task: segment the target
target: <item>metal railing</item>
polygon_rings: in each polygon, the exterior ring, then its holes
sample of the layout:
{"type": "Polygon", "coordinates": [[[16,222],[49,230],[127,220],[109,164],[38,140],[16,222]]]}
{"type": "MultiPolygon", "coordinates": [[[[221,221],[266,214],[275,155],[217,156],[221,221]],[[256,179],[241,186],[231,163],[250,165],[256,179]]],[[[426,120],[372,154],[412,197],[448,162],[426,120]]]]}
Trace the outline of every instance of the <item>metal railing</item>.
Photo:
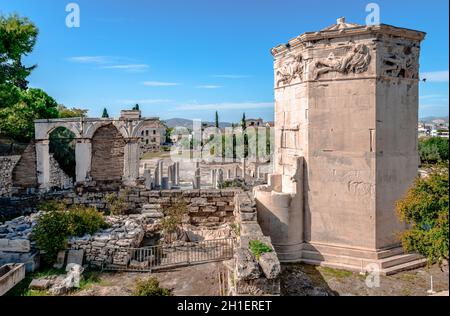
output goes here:
{"type": "Polygon", "coordinates": [[[208,240],[197,242],[185,242],[178,244],[150,246],[151,247],[133,248],[105,247],[102,254],[106,258],[103,262],[102,269],[106,270],[121,271],[138,271],[147,272],[158,269],[225,260],[233,258],[233,250],[234,238],[225,238],[221,239],[208,240]]]}

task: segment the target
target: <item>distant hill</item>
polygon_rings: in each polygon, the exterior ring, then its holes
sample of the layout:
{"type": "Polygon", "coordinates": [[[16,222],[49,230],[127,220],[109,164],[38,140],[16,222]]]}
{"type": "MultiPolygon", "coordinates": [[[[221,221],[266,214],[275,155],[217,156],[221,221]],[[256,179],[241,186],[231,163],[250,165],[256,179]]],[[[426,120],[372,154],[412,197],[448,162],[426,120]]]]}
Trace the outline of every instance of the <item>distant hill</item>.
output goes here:
{"type": "MultiPolygon", "coordinates": [[[[191,129],[193,128],[193,120],[180,118],[173,118],[165,120],[164,121],[169,128],[180,127],[185,127],[191,129]]],[[[220,128],[231,127],[231,123],[225,122],[219,122],[219,126],[220,128]]],[[[202,121],[202,123],[205,123],[209,125],[214,125],[214,123],[212,122],[206,122],[202,121]]]]}
{"type": "Polygon", "coordinates": [[[449,121],[449,116],[442,117],[434,116],[430,116],[428,117],[424,117],[419,119],[419,121],[427,123],[430,123],[435,120],[444,120],[447,124],[449,121]]]}

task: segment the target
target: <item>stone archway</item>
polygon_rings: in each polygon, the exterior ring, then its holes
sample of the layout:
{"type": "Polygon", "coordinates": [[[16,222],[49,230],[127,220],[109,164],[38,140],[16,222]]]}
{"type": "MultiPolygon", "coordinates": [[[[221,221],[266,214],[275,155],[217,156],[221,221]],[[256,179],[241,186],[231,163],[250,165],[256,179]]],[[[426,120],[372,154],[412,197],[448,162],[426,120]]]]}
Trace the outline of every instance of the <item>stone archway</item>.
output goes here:
{"type": "Polygon", "coordinates": [[[99,185],[120,185],[124,174],[124,153],[125,141],[123,137],[116,127],[112,123],[101,127],[96,130],[92,138],[92,152],[91,169],[90,173],[93,181],[94,181],[99,185]]]}

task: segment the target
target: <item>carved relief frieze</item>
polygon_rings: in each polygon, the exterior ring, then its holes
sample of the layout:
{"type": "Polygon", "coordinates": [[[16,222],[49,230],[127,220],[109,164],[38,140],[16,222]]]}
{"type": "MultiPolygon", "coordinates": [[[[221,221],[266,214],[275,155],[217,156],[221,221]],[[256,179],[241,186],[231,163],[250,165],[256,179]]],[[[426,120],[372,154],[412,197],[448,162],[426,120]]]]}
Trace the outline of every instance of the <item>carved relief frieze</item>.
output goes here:
{"type": "Polygon", "coordinates": [[[357,44],[349,47],[344,55],[340,57],[335,56],[335,52],[331,52],[326,58],[320,58],[314,61],[312,66],[313,79],[316,80],[322,75],[331,72],[337,72],[343,74],[356,73],[354,74],[362,73],[367,71],[372,58],[371,56],[369,47],[363,44],[357,44]]]}
{"type": "Polygon", "coordinates": [[[296,54],[293,59],[289,61],[284,63],[281,67],[276,70],[276,87],[280,87],[282,85],[287,85],[297,78],[301,81],[303,80],[304,70],[305,66],[303,56],[300,54],[296,54]]]}
{"type": "Polygon", "coordinates": [[[407,46],[394,46],[387,50],[384,54],[382,58],[382,75],[391,77],[411,79],[419,79],[419,72],[418,70],[419,66],[418,62],[419,56],[419,50],[417,47],[407,46]]]}

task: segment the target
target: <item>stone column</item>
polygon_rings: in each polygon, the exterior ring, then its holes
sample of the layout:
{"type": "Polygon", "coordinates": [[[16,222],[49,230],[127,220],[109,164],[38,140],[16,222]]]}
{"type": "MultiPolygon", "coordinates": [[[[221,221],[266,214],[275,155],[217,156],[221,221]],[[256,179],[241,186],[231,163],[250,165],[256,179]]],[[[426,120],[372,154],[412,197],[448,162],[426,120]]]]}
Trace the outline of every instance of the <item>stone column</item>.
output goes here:
{"type": "Polygon", "coordinates": [[[139,176],[139,147],[137,138],[130,138],[126,140],[124,151],[124,168],[123,179],[125,183],[134,184],[139,176]]]}
{"type": "Polygon", "coordinates": [[[39,188],[44,190],[49,188],[50,182],[50,166],[49,143],[49,139],[43,140],[37,140],[35,145],[36,149],[36,163],[37,177],[39,188]]]}
{"type": "Polygon", "coordinates": [[[163,176],[163,171],[164,165],[162,160],[159,160],[158,163],[158,177],[157,181],[159,186],[162,186],[163,176]]]}
{"type": "Polygon", "coordinates": [[[75,149],[76,171],[76,182],[82,183],[83,182],[89,181],[88,176],[90,172],[91,166],[92,150],[92,146],[91,139],[77,139],[76,142],[75,149]]]}
{"type": "Polygon", "coordinates": [[[175,164],[175,185],[178,186],[180,182],[180,169],[179,171],[180,164],[181,163],[177,162],[175,164]]]}
{"type": "Polygon", "coordinates": [[[173,169],[173,165],[169,165],[167,169],[168,173],[168,178],[169,186],[173,185],[174,183],[174,177],[173,179],[174,174],[173,169]]]}
{"type": "Polygon", "coordinates": [[[193,184],[193,188],[196,189],[200,189],[201,187],[201,180],[200,163],[198,162],[196,162],[195,174],[193,184]]]}

